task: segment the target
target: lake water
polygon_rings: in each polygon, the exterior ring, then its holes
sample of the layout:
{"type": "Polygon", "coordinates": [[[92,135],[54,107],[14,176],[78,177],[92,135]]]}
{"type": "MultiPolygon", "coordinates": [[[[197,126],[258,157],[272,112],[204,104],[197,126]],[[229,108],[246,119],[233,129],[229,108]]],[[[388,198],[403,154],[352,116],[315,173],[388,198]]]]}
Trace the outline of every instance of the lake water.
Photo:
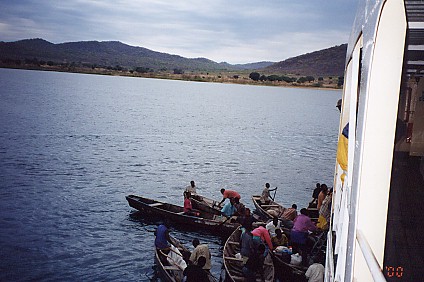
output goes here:
{"type": "MultiPolygon", "coordinates": [[[[247,206],[254,208],[249,196],[262,192],[265,181],[277,188],[276,201],[286,205],[297,203],[300,208],[307,205],[316,182],[327,183],[331,188],[335,157],[339,113],[335,105],[341,95],[341,91],[205,83],[20,70],[0,69],[0,281],[156,281],[153,265],[153,231],[156,225],[143,219],[128,206],[125,195],[135,194],[183,205],[182,189],[195,179],[200,194],[219,199],[221,187],[238,190],[247,206]]],[[[173,229],[172,234],[188,246],[194,237],[209,244],[213,258],[213,275],[219,275],[221,266],[222,242],[220,238],[200,232],[173,229]]]]}

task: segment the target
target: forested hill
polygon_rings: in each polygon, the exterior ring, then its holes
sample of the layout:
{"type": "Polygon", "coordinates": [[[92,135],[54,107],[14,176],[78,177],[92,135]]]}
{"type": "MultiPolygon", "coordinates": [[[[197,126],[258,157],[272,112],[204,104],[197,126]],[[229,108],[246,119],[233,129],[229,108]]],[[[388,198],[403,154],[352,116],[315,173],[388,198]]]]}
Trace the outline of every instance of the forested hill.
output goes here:
{"type": "Polygon", "coordinates": [[[343,45],[336,46],[326,49],[309,53],[295,57],[276,63],[265,68],[266,71],[270,73],[284,73],[294,75],[330,76],[343,76],[344,72],[344,67],[346,56],[347,44],[341,44],[343,45]]]}
{"type": "Polygon", "coordinates": [[[115,41],[108,41],[104,42],[92,41],[73,42],[54,44],[42,39],[27,39],[13,42],[0,42],[0,67],[24,67],[28,65],[38,65],[67,66],[91,68],[111,68],[116,69],[146,71],[151,72],[180,70],[184,72],[191,71],[222,71],[253,70],[264,71],[268,73],[288,74],[304,76],[308,75],[321,76],[332,75],[342,76],[344,65],[346,49],[346,44],[299,56],[278,63],[268,62],[254,62],[247,64],[232,65],[224,62],[220,63],[204,58],[185,58],[181,56],[153,51],[146,48],[131,46],[115,41]]]}
{"type": "Polygon", "coordinates": [[[186,70],[214,70],[231,68],[231,65],[224,63],[220,64],[204,58],[198,58],[190,59],[175,55],[153,51],[146,48],[130,46],[116,41],[108,41],[104,42],[92,41],[72,42],[57,44],[51,43],[42,39],[28,39],[14,42],[0,42],[0,59],[6,59],[21,60],[37,58],[38,61],[42,61],[56,63],[73,63],[77,65],[92,66],[114,67],[119,66],[122,68],[133,69],[140,67],[156,71],[161,70],[171,70],[175,68],[186,70]]]}

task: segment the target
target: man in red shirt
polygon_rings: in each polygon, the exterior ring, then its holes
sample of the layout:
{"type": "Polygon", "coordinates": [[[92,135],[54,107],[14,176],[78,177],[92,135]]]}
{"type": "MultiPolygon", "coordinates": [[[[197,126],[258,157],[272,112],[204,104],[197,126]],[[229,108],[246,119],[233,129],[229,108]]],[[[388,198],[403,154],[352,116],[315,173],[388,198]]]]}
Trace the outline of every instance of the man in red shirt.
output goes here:
{"type": "Polygon", "coordinates": [[[240,201],[241,197],[240,194],[235,191],[222,188],[220,191],[221,191],[221,194],[223,194],[223,198],[219,204],[217,205],[219,206],[226,200],[224,199],[231,198],[238,198],[240,201]]]}

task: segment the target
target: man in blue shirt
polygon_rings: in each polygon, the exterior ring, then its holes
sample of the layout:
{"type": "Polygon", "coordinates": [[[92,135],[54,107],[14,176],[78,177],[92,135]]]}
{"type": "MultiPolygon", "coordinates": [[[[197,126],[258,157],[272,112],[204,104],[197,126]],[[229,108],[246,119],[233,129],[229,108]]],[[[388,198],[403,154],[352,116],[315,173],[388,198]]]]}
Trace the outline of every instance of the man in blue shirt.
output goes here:
{"type": "Polygon", "coordinates": [[[236,209],[234,205],[234,198],[230,198],[230,201],[226,204],[224,206],[221,210],[221,214],[227,217],[230,217],[235,213],[236,209]]]}
{"type": "Polygon", "coordinates": [[[160,224],[155,232],[156,239],[155,237],[155,246],[156,248],[161,250],[165,250],[169,251],[171,241],[169,235],[169,230],[167,226],[166,225],[168,224],[160,224]]]}

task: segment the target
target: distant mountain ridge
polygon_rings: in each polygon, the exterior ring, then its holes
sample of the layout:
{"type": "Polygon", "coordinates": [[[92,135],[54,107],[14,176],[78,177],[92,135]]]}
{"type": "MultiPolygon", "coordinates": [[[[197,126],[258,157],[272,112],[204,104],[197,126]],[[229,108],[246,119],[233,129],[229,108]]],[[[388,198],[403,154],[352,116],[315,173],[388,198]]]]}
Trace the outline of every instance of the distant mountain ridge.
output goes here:
{"type": "Polygon", "coordinates": [[[185,58],[181,56],[158,52],[142,47],[131,46],[117,41],[91,41],[71,42],[55,44],[42,39],[26,39],[13,42],[0,42],[0,60],[4,61],[9,60],[23,61],[35,58],[39,61],[80,65],[87,67],[91,66],[112,67],[118,66],[129,70],[139,67],[154,71],[170,71],[176,69],[180,69],[184,71],[215,71],[224,70],[228,71],[247,70],[265,70],[269,72],[287,73],[303,75],[343,75],[346,47],[341,48],[342,45],[288,59],[279,63],[269,62],[260,62],[232,65],[225,62],[218,63],[206,58],[185,58]],[[341,54],[344,48],[344,55],[341,54]]]}
{"type": "Polygon", "coordinates": [[[344,72],[344,65],[346,57],[347,48],[347,44],[341,44],[343,45],[336,46],[291,58],[281,62],[276,63],[265,68],[266,72],[274,72],[292,74],[325,76],[343,76],[344,72]]]}
{"type": "Polygon", "coordinates": [[[27,39],[14,42],[0,42],[0,58],[20,59],[31,58],[35,58],[46,61],[63,62],[82,64],[87,64],[102,66],[114,66],[118,65],[125,68],[143,67],[155,70],[179,68],[183,69],[192,70],[210,69],[212,70],[221,69],[226,67],[205,58],[188,59],[180,56],[157,52],[141,47],[130,46],[117,41],[108,41],[104,42],[92,41],[72,42],[56,44],[51,43],[42,39],[27,39]]]}

